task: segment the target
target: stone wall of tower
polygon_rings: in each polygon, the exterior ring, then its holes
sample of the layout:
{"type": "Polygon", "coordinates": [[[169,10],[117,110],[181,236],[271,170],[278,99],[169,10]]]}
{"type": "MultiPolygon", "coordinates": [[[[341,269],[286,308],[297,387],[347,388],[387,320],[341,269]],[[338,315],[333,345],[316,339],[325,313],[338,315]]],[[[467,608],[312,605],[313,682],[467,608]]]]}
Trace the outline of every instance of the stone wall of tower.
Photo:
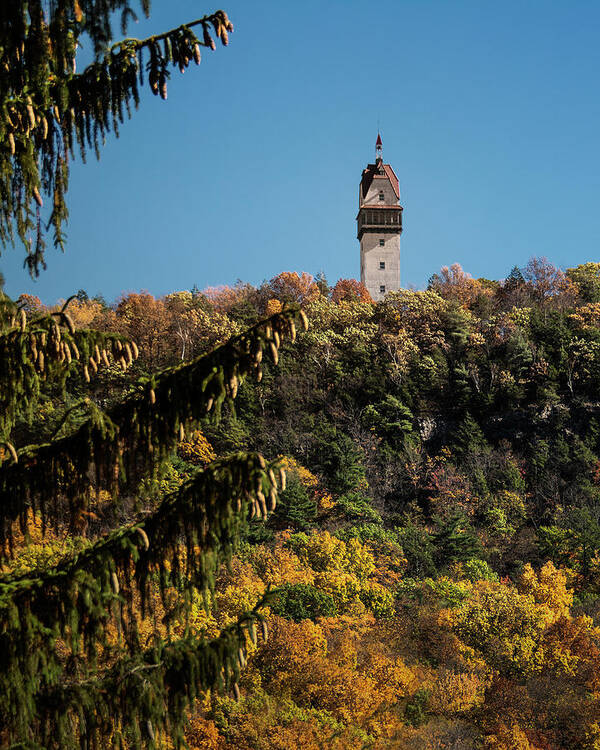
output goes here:
{"type": "Polygon", "coordinates": [[[361,281],[366,287],[373,300],[378,301],[384,298],[385,294],[390,291],[397,291],[400,287],[400,233],[369,232],[364,233],[360,242],[361,281]],[[385,268],[380,268],[382,263],[385,268]]]}

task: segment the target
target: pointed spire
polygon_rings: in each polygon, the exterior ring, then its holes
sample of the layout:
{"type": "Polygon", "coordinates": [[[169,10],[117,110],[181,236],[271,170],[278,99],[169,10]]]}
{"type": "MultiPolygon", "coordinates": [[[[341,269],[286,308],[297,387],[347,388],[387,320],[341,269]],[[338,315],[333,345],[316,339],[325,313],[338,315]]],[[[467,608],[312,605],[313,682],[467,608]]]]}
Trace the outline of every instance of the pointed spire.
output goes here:
{"type": "Polygon", "coordinates": [[[376,143],[376,161],[382,160],[382,141],[380,133],[378,132],[376,143]]]}

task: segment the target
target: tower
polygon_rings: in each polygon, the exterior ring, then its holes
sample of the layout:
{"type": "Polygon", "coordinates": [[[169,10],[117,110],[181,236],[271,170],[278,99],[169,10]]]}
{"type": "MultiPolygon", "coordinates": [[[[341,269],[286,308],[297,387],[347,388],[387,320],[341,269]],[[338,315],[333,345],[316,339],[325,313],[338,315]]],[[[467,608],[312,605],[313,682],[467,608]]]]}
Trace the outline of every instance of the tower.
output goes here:
{"type": "Polygon", "coordinates": [[[369,164],[363,171],[359,189],[359,211],[357,217],[357,236],[360,242],[361,281],[375,301],[381,300],[387,292],[400,290],[400,236],[402,232],[402,207],[400,203],[399,181],[391,166],[383,162],[381,137],[378,133],[376,144],[376,158],[374,164],[369,164]]]}

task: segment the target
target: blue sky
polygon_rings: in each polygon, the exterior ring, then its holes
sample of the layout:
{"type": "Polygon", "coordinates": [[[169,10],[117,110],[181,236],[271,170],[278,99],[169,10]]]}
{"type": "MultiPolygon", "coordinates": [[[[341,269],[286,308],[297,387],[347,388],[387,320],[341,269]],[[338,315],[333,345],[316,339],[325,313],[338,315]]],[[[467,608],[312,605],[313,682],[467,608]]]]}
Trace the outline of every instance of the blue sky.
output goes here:
{"type": "MultiPolygon", "coordinates": [[[[202,66],[172,76],[167,103],[146,92],[138,112],[104,148],[100,162],[72,165],[67,251],[47,250],[48,270],[33,282],[22,267],[22,248],[5,248],[0,261],[10,295],[28,291],[51,303],[82,288],[113,301],[121,292],[144,289],[158,295],[181,289],[234,283],[238,278],[256,284],[284,270],[324,271],[330,281],[359,274],[359,250],[356,238],[357,188],[362,168],[373,159],[378,119],[384,143],[384,157],[399,175],[403,205],[402,284],[422,288],[440,266],[458,262],[473,275],[499,279],[533,255],[544,255],[562,268],[600,258],[600,101],[598,82],[600,67],[600,5],[596,2],[441,0],[302,2],[222,0],[236,28],[228,47],[204,52],[202,66]]],[[[173,27],[217,8],[202,2],[154,0],[152,16],[129,29],[138,38],[173,27]]]]}

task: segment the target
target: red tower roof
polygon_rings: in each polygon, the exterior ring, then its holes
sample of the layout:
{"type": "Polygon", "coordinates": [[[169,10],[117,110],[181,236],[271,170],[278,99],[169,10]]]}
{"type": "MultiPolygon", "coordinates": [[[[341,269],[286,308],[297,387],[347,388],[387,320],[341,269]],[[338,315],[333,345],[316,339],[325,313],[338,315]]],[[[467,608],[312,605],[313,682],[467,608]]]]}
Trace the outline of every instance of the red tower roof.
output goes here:
{"type": "Polygon", "coordinates": [[[361,200],[365,198],[373,181],[374,178],[387,177],[392,185],[395,194],[398,200],[400,199],[399,181],[391,165],[382,163],[382,160],[376,164],[369,164],[363,171],[361,181],[361,200]],[[383,175],[381,171],[381,166],[383,169],[383,175]]]}
{"type": "Polygon", "coordinates": [[[380,135],[378,132],[376,143],[376,147],[381,147],[382,145],[382,140],[380,135]]]}

